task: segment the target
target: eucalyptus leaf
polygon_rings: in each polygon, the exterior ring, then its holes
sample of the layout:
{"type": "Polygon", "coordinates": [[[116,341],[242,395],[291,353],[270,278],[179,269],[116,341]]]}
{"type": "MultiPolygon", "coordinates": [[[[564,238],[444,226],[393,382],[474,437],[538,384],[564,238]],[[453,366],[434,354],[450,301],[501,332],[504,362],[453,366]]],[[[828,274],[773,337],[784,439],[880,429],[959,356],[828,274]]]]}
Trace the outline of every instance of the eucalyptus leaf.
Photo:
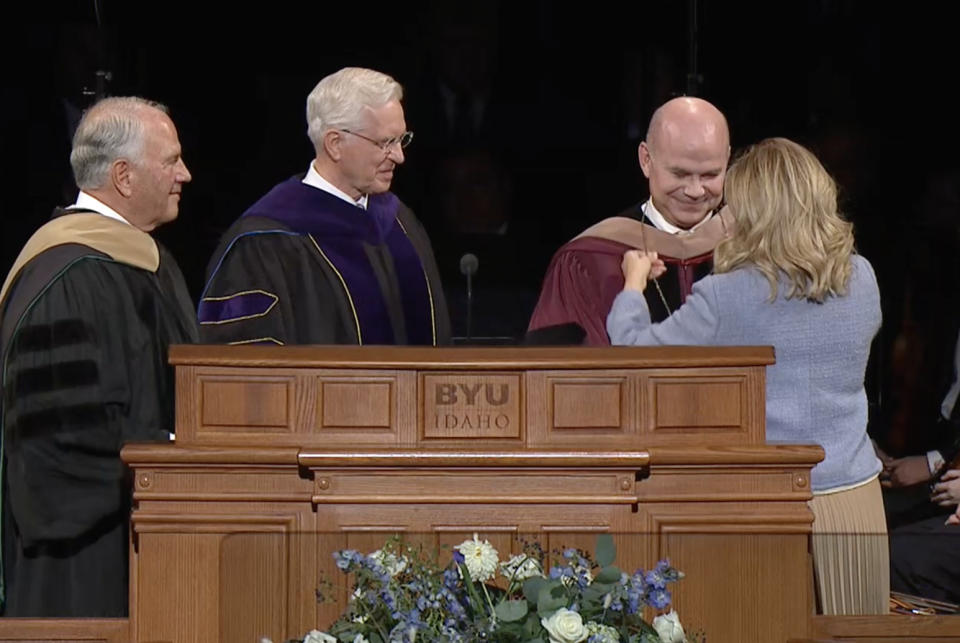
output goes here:
{"type": "Polygon", "coordinates": [[[616,547],[612,535],[608,533],[603,533],[598,535],[595,553],[595,558],[597,563],[604,567],[611,565],[615,559],[616,555],[616,547]]]}
{"type": "Polygon", "coordinates": [[[561,608],[567,606],[568,600],[564,587],[560,581],[551,581],[539,591],[537,605],[537,611],[542,616],[552,613],[561,608]]]}
{"type": "Polygon", "coordinates": [[[618,582],[622,575],[621,571],[618,567],[610,565],[603,568],[597,575],[593,581],[596,582],[607,584],[618,582]]]}
{"type": "Polygon", "coordinates": [[[523,624],[522,632],[526,640],[541,640],[542,625],[541,624],[539,615],[534,612],[529,612],[523,624]]]}
{"type": "Polygon", "coordinates": [[[611,591],[610,586],[603,586],[591,585],[582,591],[582,604],[585,608],[602,603],[603,598],[611,591]]]}
{"type": "Polygon", "coordinates": [[[519,621],[525,617],[529,611],[528,604],[525,600],[510,600],[497,604],[495,609],[496,615],[501,621],[510,622],[519,621]]]}
{"type": "Polygon", "coordinates": [[[536,604],[538,601],[539,594],[542,588],[550,582],[546,579],[541,577],[532,577],[523,582],[523,593],[525,598],[532,604],[536,604]]]}

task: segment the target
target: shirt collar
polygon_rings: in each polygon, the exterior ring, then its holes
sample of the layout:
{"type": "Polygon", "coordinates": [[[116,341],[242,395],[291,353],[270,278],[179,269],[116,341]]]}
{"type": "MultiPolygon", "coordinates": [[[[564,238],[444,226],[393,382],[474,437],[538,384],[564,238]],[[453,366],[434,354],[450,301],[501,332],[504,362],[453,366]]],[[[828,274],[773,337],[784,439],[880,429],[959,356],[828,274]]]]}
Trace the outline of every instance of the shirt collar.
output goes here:
{"type": "Polygon", "coordinates": [[[324,191],[366,211],[368,202],[368,195],[364,195],[358,199],[354,199],[328,181],[317,172],[314,165],[312,161],[306,175],[302,181],[305,184],[324,191]]]}
{"type": "Polygon", "coordinates": [[[687,229],[680,228],[668,222],[662,214],[658,211],[650,198],[640,207],[644,214],[651,223],[658,229],[671,234],[688,233],[692,232],[712,218],[712,213],[710,213],[699,222],[691,228],[687,229]]]}
{"type": "Polygon", "coordinates": [[[89,210],[107,217],[118,220],[131,225],[129,221],[113,209],[88,193],[81,190],[78,195],[75,203],[67,208],[67,210],[89,210]]]}

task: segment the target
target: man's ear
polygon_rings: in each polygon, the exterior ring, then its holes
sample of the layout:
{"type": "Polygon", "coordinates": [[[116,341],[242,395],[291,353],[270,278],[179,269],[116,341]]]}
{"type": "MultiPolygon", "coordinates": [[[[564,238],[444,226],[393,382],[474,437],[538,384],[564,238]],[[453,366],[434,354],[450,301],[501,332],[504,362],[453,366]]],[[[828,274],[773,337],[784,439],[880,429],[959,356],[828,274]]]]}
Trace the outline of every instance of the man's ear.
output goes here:
{"type": "Polygon", "coordinates": [[[649,178],[652,163],[652,159],[650,153],[649,148],[646,142],[642,141],[638,147],[638,157],[639,163],[645,177],[649,178]]]}
{"type": "Polygon", "coordinates": [[[336,130],[329,130],[324,135],[322,139],[322,146],[327,157],[336,162],[340,161],[342,157],[342,147],[344,139],[341,132],[336,130]]]}
{"type": "Polygon", "coordinates": [[[132,194],[134,181],[132,163],[126,159],[117,159],[111,164],[109,174],[112,185],[116,191],[124,197],[129,198],[132,194]]]}

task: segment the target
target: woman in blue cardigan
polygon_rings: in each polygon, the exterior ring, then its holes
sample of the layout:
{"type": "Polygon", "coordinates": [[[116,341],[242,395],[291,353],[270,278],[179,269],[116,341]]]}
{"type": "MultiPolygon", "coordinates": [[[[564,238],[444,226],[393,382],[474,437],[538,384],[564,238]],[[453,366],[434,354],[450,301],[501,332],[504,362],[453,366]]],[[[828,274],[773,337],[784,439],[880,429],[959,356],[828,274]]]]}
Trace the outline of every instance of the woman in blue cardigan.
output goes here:
{"type": "Polygon", "coordinates": [[[642,291],[663,272],[663,264],[653,252],[627,251],[622,263],[626,286],[616,299],[606,322],[612,345],[774,345],[777,363],[767,370],[766,425],[768,441],[815,442],[824,447],[825,459],[812,470],[813,552],[818,595],[823,614],[871,614],[888,612],[889,559],[885,522],[878,475],[882,467],[867,435],[867,400],[863,382],[870,346],[881,322],[879,291],[871,263],[855,253],[852,226],[838,214],[836,184],[810,151],[787,139],[774,137],[751,147],[728,169],[724,194],[737,228],[716,249],[714,274],[696,283],[686,302],[662,323],[652,324],[642,291]]]}

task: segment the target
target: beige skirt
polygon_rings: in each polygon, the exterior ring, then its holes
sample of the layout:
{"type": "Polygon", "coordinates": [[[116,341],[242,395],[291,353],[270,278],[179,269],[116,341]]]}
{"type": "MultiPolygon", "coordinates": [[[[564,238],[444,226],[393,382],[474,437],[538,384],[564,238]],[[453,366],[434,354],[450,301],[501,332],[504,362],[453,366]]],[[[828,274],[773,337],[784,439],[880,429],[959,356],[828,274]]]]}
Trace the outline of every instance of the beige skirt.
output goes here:
{"type": "Polygon", "coordinates": [[[889,611],[889,546],[880,482],[876,479],[852,489],[814,496],[809,505],[815,517],[813,525],[812,548],[815,582],[820,613],[829,615],[884,614],[889,611]]]}

